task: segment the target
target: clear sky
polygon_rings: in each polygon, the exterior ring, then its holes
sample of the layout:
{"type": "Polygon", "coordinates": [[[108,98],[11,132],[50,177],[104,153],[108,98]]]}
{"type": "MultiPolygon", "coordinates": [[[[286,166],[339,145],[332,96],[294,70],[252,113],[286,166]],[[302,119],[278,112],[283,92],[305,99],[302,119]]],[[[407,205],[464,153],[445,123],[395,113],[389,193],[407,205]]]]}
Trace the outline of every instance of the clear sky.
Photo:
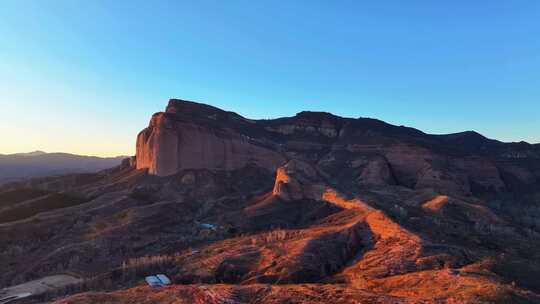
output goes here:
{"type": "Polygon", "coordinates": [[[293,115],[302,110],[322,110],[349,117],[375,117],[395,124],[412,126],[434,134],[474,130],[498,140],[540,142],[540,0],[370,1],[218,1],[0,0],[0,154],[37,150],[60,151],[94,155],[134,154],[135,135],[147,124],[151,114],[164,109],[168,99],[173,97],[206,102],[251,118],[268,118],[293,115]]]}

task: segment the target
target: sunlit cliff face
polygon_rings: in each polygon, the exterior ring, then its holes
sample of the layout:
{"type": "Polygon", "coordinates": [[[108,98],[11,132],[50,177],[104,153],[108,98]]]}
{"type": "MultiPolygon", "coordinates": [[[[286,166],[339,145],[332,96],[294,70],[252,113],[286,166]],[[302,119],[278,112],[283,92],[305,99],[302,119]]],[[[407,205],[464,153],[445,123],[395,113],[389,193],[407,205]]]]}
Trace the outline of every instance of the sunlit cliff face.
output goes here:
{"type": "Polygon", "coordinates": [[[199,169],[204,168],[211,169],[232,170],[240,168],[250,163],[274,170],[285,161],[283,156],[271,150],[250,143],[248,138],[225,128],[214,127],[204,123],[209,120],[213,122],[218,115],[211,112],[197,120],[191,120],[189,105],[185,113],[182,105],[176,107],[176,103],[184,103],[177,101],[171,101],[165,113],[157,113],[152,118],[149,127],[139,133],[137,140],[137,169],[148,169],[150,174],[161,176],[166,176],[174,174],[183,169],[199,169]]]}

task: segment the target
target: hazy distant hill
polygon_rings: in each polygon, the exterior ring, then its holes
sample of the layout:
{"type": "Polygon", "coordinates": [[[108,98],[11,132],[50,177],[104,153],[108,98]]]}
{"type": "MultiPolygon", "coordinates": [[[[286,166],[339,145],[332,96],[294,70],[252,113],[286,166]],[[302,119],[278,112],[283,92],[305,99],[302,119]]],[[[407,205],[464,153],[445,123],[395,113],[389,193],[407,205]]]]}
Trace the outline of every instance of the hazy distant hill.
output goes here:
{"type": "Polygon", "coordinates": [[[94,172],[118,165],[126,156],[111,157],[107,158],[77,155],[65,153],[47,153],[40,151],[4,155],[0,154],[0,183],[32,177],[38,177],[62,174],[71,173],[94,172]]]}

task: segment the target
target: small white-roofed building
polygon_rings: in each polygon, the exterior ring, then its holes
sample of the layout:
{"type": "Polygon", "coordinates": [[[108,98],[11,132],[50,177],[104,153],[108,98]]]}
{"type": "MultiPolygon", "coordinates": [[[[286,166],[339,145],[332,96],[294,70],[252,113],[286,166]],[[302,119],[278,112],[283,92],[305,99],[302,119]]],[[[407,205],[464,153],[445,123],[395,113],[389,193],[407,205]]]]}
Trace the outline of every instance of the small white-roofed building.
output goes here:
{"type": "Polygon", "coordinates": [[[154,275],[145,277],[145,280],[149,286],[156,287],[160,287],[168,285],[172,284],[171,283],[170,279],[165,275],[163,274],[157,274],[159,275],[154,275]]]}
{"type": "Polygon", "coordinates": [[[160,279],[156,276],[149,276],[145,277],[145,282],[146,280],[147,284],[153,287],[159,287],[163,285],[160,279]]]}
{"type": "Polygon", "coordinates": [[[171,283],[170,279],[165,275],[163,274],[159,274],[155,276],[160,280],[163,285],[170,285],[171,283]]]}

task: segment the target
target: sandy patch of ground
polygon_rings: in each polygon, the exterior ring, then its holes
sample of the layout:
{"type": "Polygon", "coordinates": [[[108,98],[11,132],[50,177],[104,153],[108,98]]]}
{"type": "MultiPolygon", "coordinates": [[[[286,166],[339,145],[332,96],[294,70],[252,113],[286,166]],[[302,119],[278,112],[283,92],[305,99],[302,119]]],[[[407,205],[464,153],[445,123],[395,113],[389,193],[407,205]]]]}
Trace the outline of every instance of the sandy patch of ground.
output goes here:
{"type": "Polygon", "coordinates": [[[81,279],[71,275],[62,274],[60,275],[56,275],[44,277],[37,280],[30,281],[25,283],[5,288],[0,291],[0,303],[8,303],[1,300],[4,299],[19,295],[21,296],[24,295],[28,296],[31,295],[36,295],[44,293],[48,291],[63,287],[72,284],[77,283],[82,281],[81,279]]]}

